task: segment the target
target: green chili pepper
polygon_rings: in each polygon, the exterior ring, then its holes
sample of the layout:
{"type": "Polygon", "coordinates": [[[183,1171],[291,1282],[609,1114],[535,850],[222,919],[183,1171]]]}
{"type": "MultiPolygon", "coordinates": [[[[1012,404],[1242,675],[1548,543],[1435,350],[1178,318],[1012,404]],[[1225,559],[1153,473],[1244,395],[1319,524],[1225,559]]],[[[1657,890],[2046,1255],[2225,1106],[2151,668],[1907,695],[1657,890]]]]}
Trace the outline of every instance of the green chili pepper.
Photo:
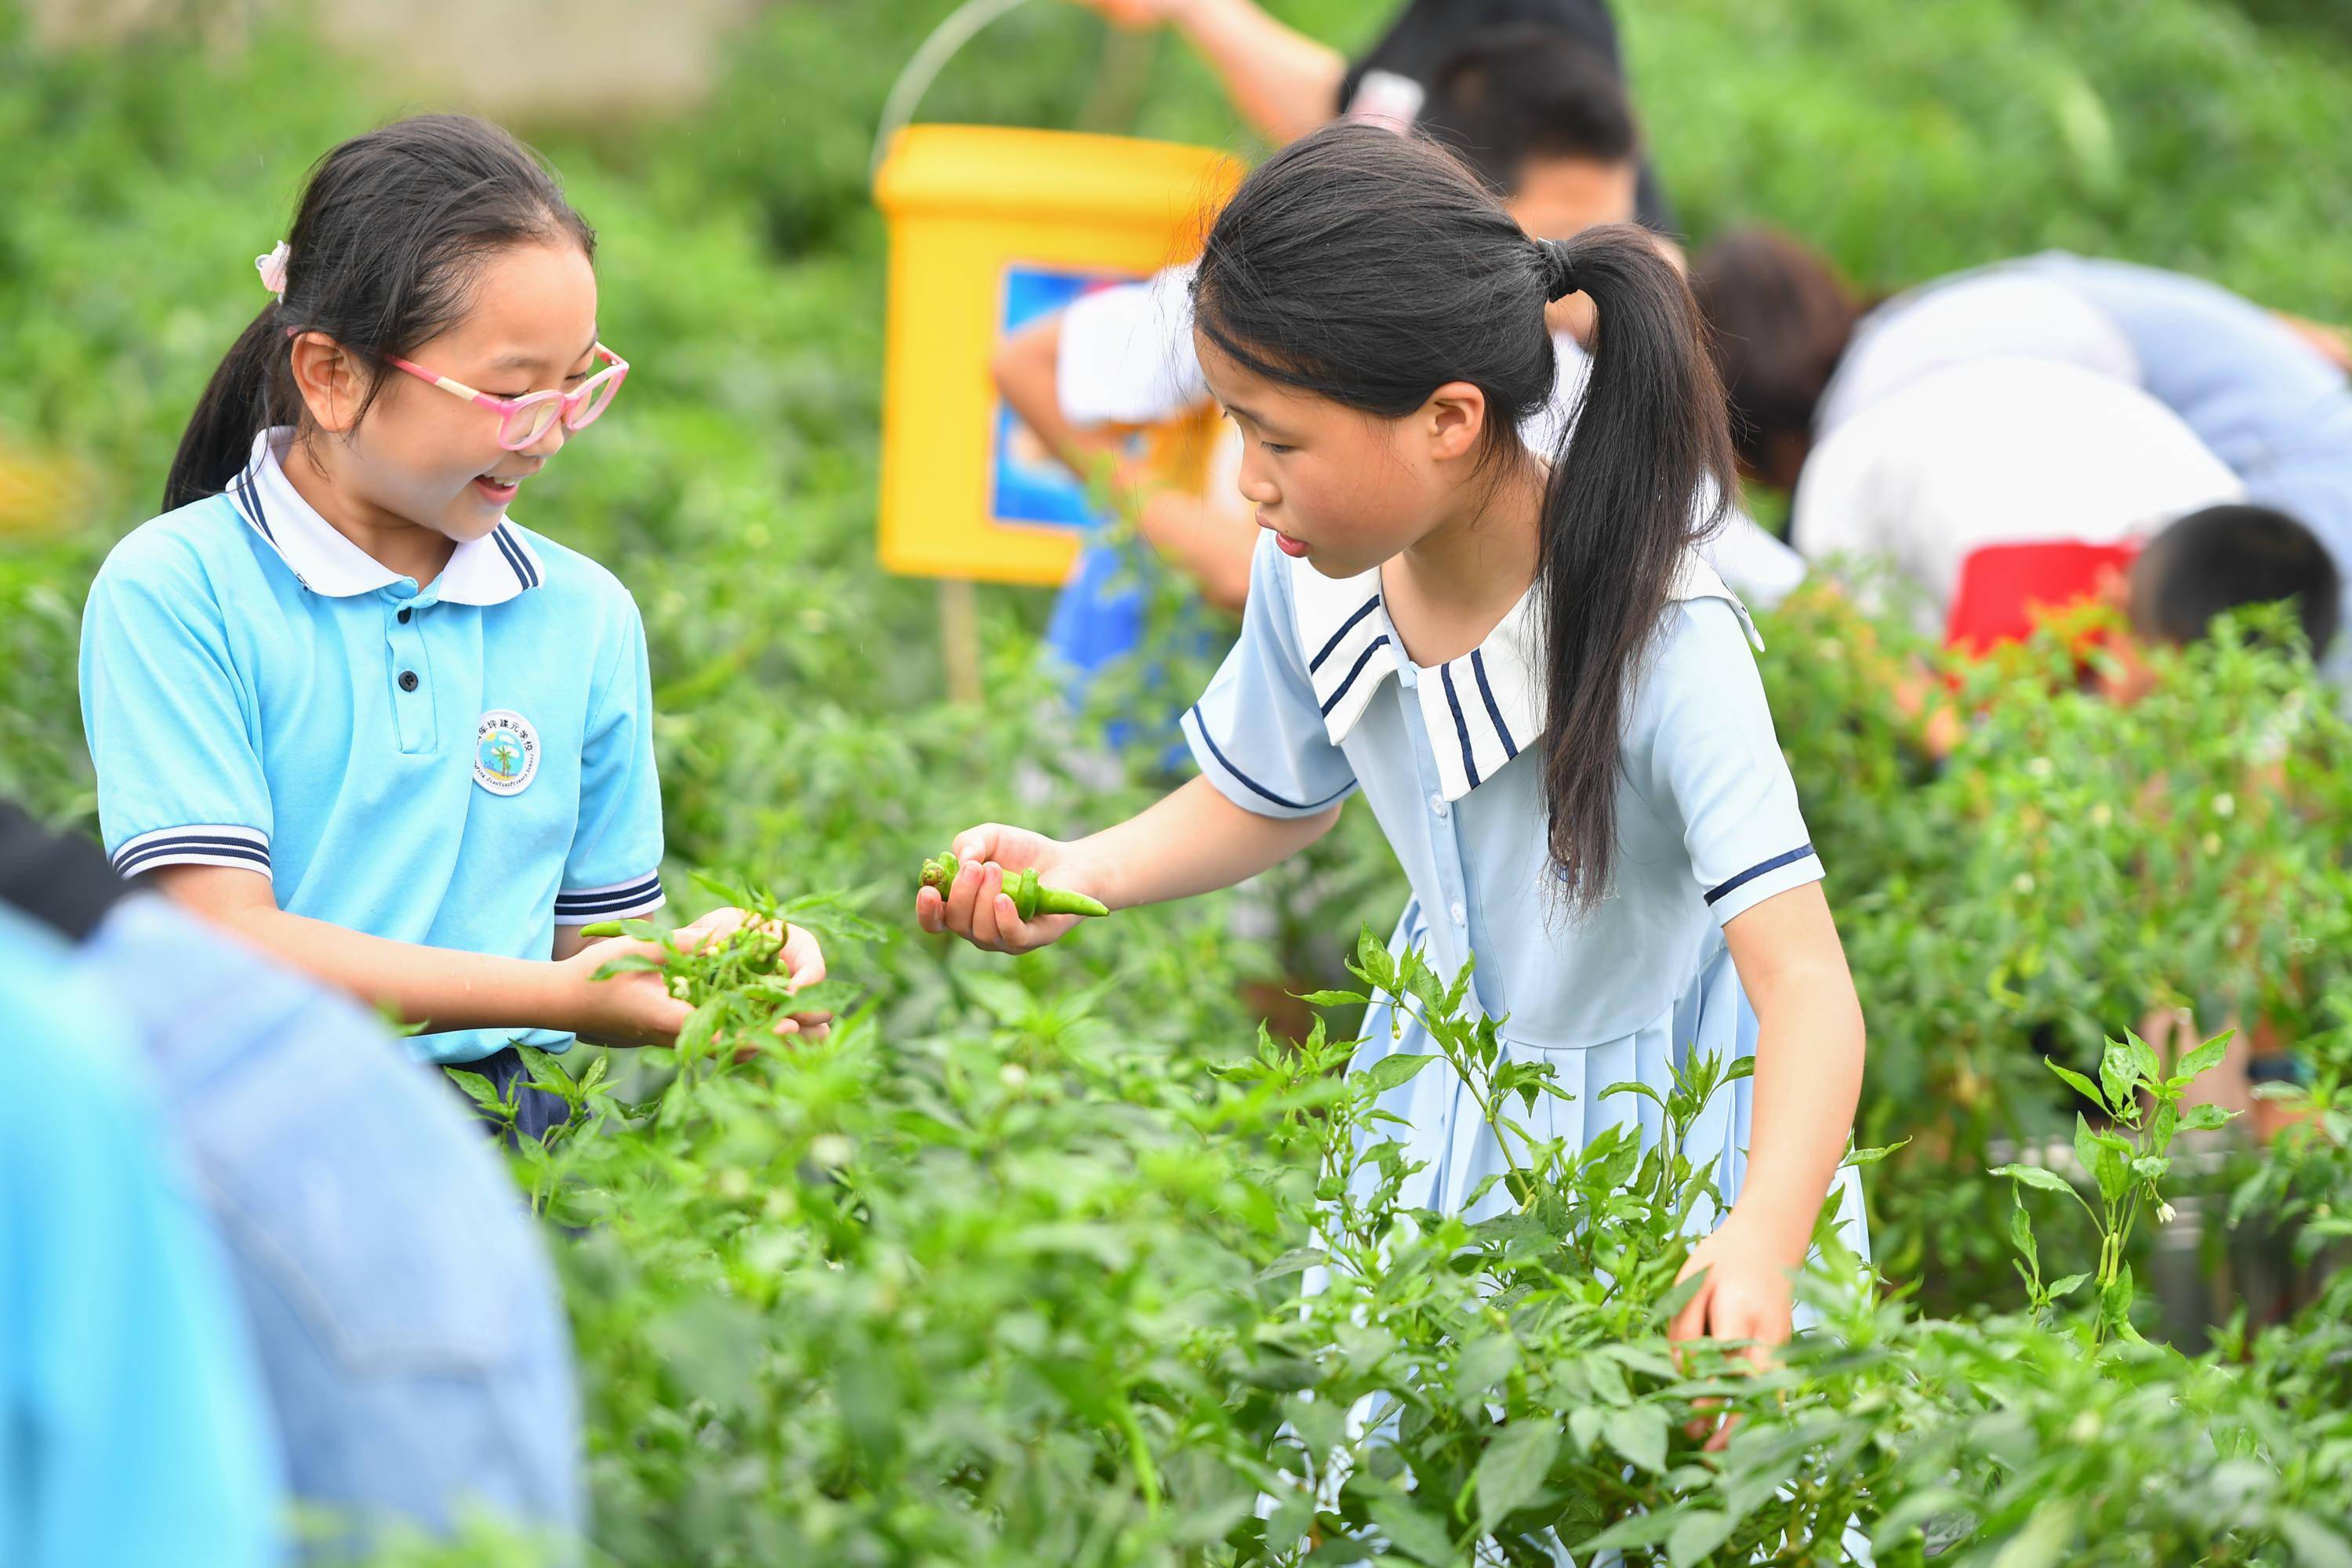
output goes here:
{"type": "MultiPolygon", "coordinates": [[[[1005,872],[1002,890],[1013,900],[1017,914],[1026,922],[1041,913],[1098,917],[1109,913],[1106,905],[1087,895],[1042,886],[1034,868],[1005,872]]],[[[952,886],[961,868],[957,858],[950,851],[923,863],[919,885],[936,889],[944,898],[952,886]]]]}

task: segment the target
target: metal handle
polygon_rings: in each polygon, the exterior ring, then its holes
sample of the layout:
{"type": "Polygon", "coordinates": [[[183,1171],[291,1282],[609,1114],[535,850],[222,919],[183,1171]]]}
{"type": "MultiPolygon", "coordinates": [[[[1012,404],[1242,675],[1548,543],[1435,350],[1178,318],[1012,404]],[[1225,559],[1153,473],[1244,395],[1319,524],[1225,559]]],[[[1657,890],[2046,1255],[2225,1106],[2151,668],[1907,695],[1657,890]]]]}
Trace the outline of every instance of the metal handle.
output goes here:
{"type": "Polygon", "coordinates": [[[892,139],[909,123],[921,99],[945,66],[964,45],[992,23],[1026,4],[1028,0],[965,0],[929,34],[910,57],[887,96],[869,159],[869,184],[877,177],[892,139]]]}

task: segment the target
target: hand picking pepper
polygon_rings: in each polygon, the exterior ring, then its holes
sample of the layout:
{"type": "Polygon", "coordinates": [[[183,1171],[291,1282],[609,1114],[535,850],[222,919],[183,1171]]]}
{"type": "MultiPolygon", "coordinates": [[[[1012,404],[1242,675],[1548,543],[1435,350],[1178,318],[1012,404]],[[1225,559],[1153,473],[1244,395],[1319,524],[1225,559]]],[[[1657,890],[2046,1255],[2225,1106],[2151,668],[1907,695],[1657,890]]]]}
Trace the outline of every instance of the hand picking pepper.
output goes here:
{"type": "MultiPolygon", "coordinates": [[[[1034,919],[1040,913],[1097,917],[1109,913],[1106,905],[1085,894],[1041,886],[1037,871],[1032,868],[1003,873],[1003,891],[1013,900],[1017,913],[1024,921],[1034,919]]],[[[919,884],[935,889],[944,898],[954,883],[961,866],[951,851],[924,862],[919,884]]]]}

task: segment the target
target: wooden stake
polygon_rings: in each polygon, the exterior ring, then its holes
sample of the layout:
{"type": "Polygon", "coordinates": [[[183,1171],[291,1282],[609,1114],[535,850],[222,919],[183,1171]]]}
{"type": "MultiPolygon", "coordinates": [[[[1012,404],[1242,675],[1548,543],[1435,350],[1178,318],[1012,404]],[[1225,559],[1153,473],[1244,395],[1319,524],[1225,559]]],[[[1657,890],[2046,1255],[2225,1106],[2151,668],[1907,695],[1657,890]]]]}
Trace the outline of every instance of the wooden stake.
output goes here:
{"type": "Polygon", "coordinates": [[[975,583],[962,579],[942,579],[940,583],[940,628],[949,698],[958,704],[977,705],[982,700],[982,652],[975,583]]]}

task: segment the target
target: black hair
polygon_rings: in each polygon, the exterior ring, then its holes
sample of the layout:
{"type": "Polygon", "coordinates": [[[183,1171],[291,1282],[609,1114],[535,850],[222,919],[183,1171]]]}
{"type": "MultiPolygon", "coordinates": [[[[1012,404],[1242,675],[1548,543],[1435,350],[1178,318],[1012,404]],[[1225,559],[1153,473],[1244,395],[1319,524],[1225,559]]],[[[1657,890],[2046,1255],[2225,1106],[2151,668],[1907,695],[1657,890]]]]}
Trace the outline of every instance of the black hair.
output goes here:
{"type": "Polygon", "coordinates": [[[1550,398],[1557,365],[1543,311],[1548,301],[1581,290],[1594,304],[1598,325],[1570,446],[1554,454],[1544,493],[1537,584],[1546,731],[1540,754],[1549,853],[1575,904],[1588,907],[1605,892],[1615,856],[1615,804],[1622,714],[1635,664],[1654,637],[1684,552],[1715,525],[1732,480],[1722,398],[1690,291],[1645,231],[1631,225],[1599,226],[1566,241],[1528,238],[1473,173],[1436,143],[1359,123],[1328,125],[1283,149],[1245,180],[1213,226],[1192,288],[1196,327],[1212,345],[1255,374],[1379,417],[1404,417],[1446,382],[1469,382],[1486,395],[1488,450],[1505,461],[1528,461],[1517,426],[1550,398]]]}
{"type": "Polygon", "coordinates": [[[2143,550],[2132,568],[2129,591],[2131,617],[2137,630],[2150,639],[2179,644],[2203,637],[2214,617],[2243,605],[2292,600],[2310,650],[2323,653],[2339,627],[2340,573],[2328,551],[2308,527],[2287,514],[2259,505],[2223,503],[2189,513],[2164,528],[2143,550]]]}
{"type": "Polygon", "coordinates": [[[593,258],[595,232],[566,201],[557,181],[533,153],[503,129],[468,115],[433,115],[406,119],[342,142],[310,170],[287,235],[286,292],[261,310],[215,370],[190,420],[167,479],[163,507],[169,511],[222,490],[247,461],[255,435],[265,426],[302,424],[304,406],[290,373],[290,333],[318,331],[356,353],[373,374],[361,416],[377,395],[391,355],[404,355],[463,319],[481,265],[495,252],[521,243],[571,241],[593,258]]]}
{"type": "Polygon", "coordinates": [[[1711,346],[1730,407],[1735,448],[1745,469],[1759,476],[1769,473],[1777,438],[1808,446],[1818,405],[1851,341],[1863,311],[1863,302],[1826,258],[1790,237],[1769,229],[1752,228],[1729,232],[1702,250],[1693,263],[1691,285],[1709,325],[1711,346]]]}
{"type": "Polygon", "coordinates": [[[1420,129],[1453,151],[1501,195],[1514,195],[1531,159],[1579,158],[1610,165],[1633,162],[1639,138],[1628,97],[1612,63],[1550,26],[1522,25],[1481,30],[1433,72],[1418,120],[1420,129]]]}

